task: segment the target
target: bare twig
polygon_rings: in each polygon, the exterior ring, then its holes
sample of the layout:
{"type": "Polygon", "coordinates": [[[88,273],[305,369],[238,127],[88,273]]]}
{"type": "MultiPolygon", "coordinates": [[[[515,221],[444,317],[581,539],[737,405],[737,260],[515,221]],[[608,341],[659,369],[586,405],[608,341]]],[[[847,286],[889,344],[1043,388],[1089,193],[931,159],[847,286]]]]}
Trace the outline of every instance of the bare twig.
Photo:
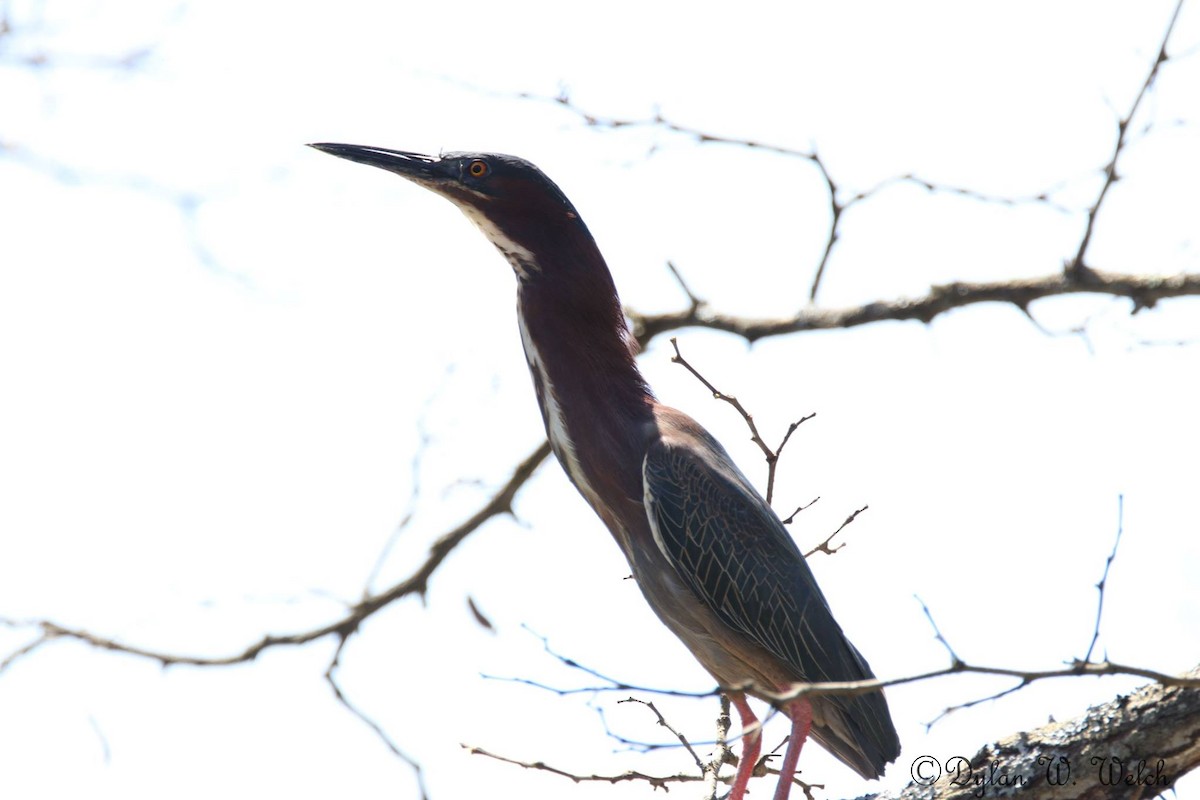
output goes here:
{"type": "Polygon", "coordinates": [[[951,660],[952,665],[958,665],[963,663],[942,633],[934,620],[931,612],[928,607],[920,597],[915,597],[934,632],[935,638],[946,650],[951,660]]]}
{"type": "Polygon", "coordinates": [[[1077,280],[1089,280],[1091,270],[1084,261],[1090,244],[1099,212],[1111,188],[1120,179],[1117,164],[1126,146],[1129,127],[1143,100],[1156,80],[1162,65],[1168,61],[1167,46],[1183,5],[1183,0],[1178,0],[1161,42],[1154,62],[1126,115],[1119,119],[1117,125],[1117,137],[1111,159],[1104,169],[1104,181],[1094,202],[1088,209],[1085,229],[1076,253],[1066,266],[1066,272],[1077,280]]]}
{"type": "MultiPolygon", "coordinates": [[[[680,773],[666,776],[653,776],[635,770],[609,775],[575,773],[540,761],[527,761],[496,754],[483,748],[462,744],[463,748],[473,755],[480,755],[526,769],[545,771],[568,779],[576,783],[593,782],[614,784],[624,782],[644,781],[654,788],[669,791],[669,784],[703,782],[705,800],[715,800],[719,787],[732,781],[732,776],[720,776],[724,764],[736,763],[736,758],[727,746],[727,738],[731,724],[729,699],[721,694],[720,711],[717,720],[717,731],[713,756],[708,762],[701,761],[686,738],[668,725],[652,703],[632,698],[618,702],[638,702],[652,709],[658,718],[660,724],[673,731],[700,769],[699,774],[680,773]]],[[[765,766],[769,753],[760,762],[754,774],[759,777],[770,774],[779,775],[779,770],[765,766]]],[[[797,778],[794,782],[801,786],[808,800],[815,800],[811,790],[822,785],[805,783],[797,778]]]]}
{"type": "Polygon", "coordinates": [[[788,517],[781,520],[784,525],[789,525],[794,521],[796,516],[801,512],[809,508],[821,499],[819,495],[806,504],[797,507],[788,517]]]}
{"type": "Polygon", "coordinates": [[[668,260],[666,266],[688,299],[690,308],[694,311],[699,310],[704,304],[694,293],[676,266],[672,261],[668,260]]]}
{"type": "Polygon", "coordinates": [[[714,398],[730,404],[742,417],[751,432],[751,441],[757,445],[762,452],[767,463],[768,471],[765,495],[766,502],[770,504],[772,500],[777,465],[783,448],[799,425],[815,416],[815,414],[808,414],[790,425],[778,447],[772,450],[762,438],[752,416],[735,396],[726,394],[719,390],[682,356],[677,340],[674,336],[670,341],[676,354],[670,360],[683,366],[712,393],[714,398]]]}
{"type": "Polygon", "coordinates": [[[1099,637],[1102,617],[1107,579],[1119,546],[1123,531],[1123,495],[1118,495],[1118,522],[1116,535],[1112,550],[1107,558],[1101,579],[1096,585],[1098,592],[1096,619],[1092,637],[1083,661],[1090,661],[1099,637]]]}
{"type": "Polygon", "coordinates": [[[613,784],[627,782],[644,781],[656,789],[668,790],[671,783],[695,783],[703,781],[704,777],[700,775],[683,773],[666,776],[654,776],[633,770],[613,775],[587,774],[577,774],[548,764],[543,761],[524,761],[496,754],[480,747],[464,744],[460,745],[470,754],[482,756],[526,769],[545,771],[568,779],[575,783],[595,782],[613,784]]]}
{"type": "Polygon", "coordinates": [[[407,529],[416,515],[417,505],[421,492],[421,472],[423,459],[432,440],[425,424],[425,416],[436,394],[430,399],[417,422],[418,442],[410,462],[410,490],[406,508],[399,521],[393,528],[381,549],[364,583],[363,598],[368,597],[399,536],[407,529]]]}
{"type": "Polygon", "coordinates": [[[838,528],[823,541],[804,554],[805,559],[818,552],[822,552],[828,555],[832,555],[844,547],[844,543],[838,545],[834,547],[830,546],[831,541],[843,530],[856,519],[858,515],[867,510],[870,506],[863,506],[855,511],[846,518],[838,528]]]}
{"type": "Polygon", "coordinates": [[[843,204],[838,199],[838,188],[825,164],[819,157],[814,146],[810,159],[825,184],[831,217],[824,247],[811,284],[809,294],[809,302],[815,302],[820,285],[835,245],[840,237],[840,227],[844,213],[856,200],[843,204]]]}
{"type": "Polygon", "coordinates": [[[101,749],[101,756],[102,762],[106,765],[111,764],[112,754],[110,745],[108,739],[95,716],[89,713],[88,718],[89,724],[98,739],[101,749]]]}
{"type": "Polygon", "coordinates": [[[624,118],[599,115],[587,111],[573,102],[568,91],[563,89],[554,97],[530,92],[522,92],[515,94],[519,99],[555,104],[577,116],[589,127],[614,129],[653,128],[666,131],[692,139],[700,144],[726,144],[753,150],[758,150],[790,158],[796,158],[813,161],[816,153],[808,151],[770,143],[755,139],[716,134],[670,120],[660,112],[641,118],[624,118]]]}
{"type": "Polygon", "coordinates": [[[84,630],[63,626],[49,620],[19,621],[0,618],[0,623],[13,627],[25,626],[40,629],[43,635],[0,661],[0,673],[16,660],[57,639],[75,639],[93,647],[145,658],[164,665],[225,666],[253,661],[261,653],[274,647],[303,645],[333,635],[344,639],[356,632],[363,621],[381,609],[408,595],[423,595],[431,577],[448,554],[468,536],[493,517],[510,512],[515,495],[550,452],[548,443],[544,442],[517,466],[504,486],[480,509],[467,520],[438,538],[433,544],[425,561],[405,579],[381,592],[367,596],[350,608],[344,616],[323,626],[291,634],[267,635],[240,651],[222,656],[202,656],[173,653],[128,644],[84,630]]]}
{"type": "MultiPolygon", "coordinates": [[[[768,752],[762,755],[752,774],[756,777],[763,777],[767,775],[781,775],[780,771],[776,768],[768,766],[770,759],[779,757],[784,747],[789,742],[790,736],[785,736],[777,745],[768,752]]],[[[813,789],[824,788],[824,784],[810,784],[800,779],[797,774],[792,775],[792,784],[801,788],[807,800],[816,800],[813,789]]]]}
{"type": "Polygon", "coordinates": [[[617,704],[626,703],[634,703],[644,705],[652,711],[657,719],[657,724],[670,732],[678,739],[682,746],[692,757],[697,767],[703,771],[706,767],[684,735],[668,723],[665,718],[653,702],[639,699],[631,696],[623,700],[619,700],[617,704]]]}
{"type": "Polygon", "coordinates": [[[630,684],[604,674],[554,650],[546,637],[540,635],[526,627],[525,630],[540,640],[544,652],[567,667],[584,673],[603,682],[604,685],[567,688],[554,687],[522,677],[507,677],[488,675],[481,676],[487,679],[517,683],[548,691],[562,696],[576,694],[622,691],[640,691],[665,696],[697,698],[713,696],[717,691],[691,692],[672,690],[652,689],[642,686],[630,684]]]}
{"type": "Polygon", "coordinates": [[[989,194],[967,187],[930,181],[912,173],[907,173],[884,179],[874,186],[851,197],[847,205],[869,198],[894,185],[903,184],[913,184],[931,193],[954,195],[981,203],[1010,207],[1034,204],[1044,206],[1063,214],[1073,213],[1074,210],[1054,200],[1053,196],[1066,187],[1067,183],[1063,182],[1033,194],[1006,196],[989,194]]]}
{"type": "Polygon", "coordinates": [[[924,727],[927,733],[939,722],[953,713],[985,703],[992,702],[1019,691],[1029,685],[1030,681],[1024,679],[1010,687],[986,696],[980,697],[945,707],[932,719],[924,723],[924,727]]]}
{"type": "MultiPolygon", "coordinates": [[[[829,171],[815,149],[805,150],[763,142],[755,139],[721,135],[691,127],[668,119],[658,112],[650,117],[639,119],[599,116],[586,111],[574,103],[566,91],[561,91],[557,96],[550,98],[529,93],[517,95],[523,99],[553,102],[577,115],[587,126],[614,129],[640,127],[657,128],[692,139],[699,144],[717,144],[732,145],[752,150],[758,150],[789,158],[804,160],[813,165],[826,189],[831,217],[821,257],[817,266],[810,291],[810,299],[814,299],[832,252],[840,235],[840,225],[843,213],[854,202],[864,199],[866,195],[857,196],[844,206],[838,199],[838,189],[829,171]]],[[[693,311],[697,308],[698,303],[693,295],[693,311]]]]}
{"type": "Polygon", "coordinates": [[[482,627],[490,633],[496,633],[495,626],[488,617],[483,612],[472,597],[468,595],[466,599],[467,605],[473,619],[482,627]]]}
{"type": "MultiPolygon", "coordinates": [[[[10,665],[26,655],[33,652],[54,639],[53,635],[43,630],[41,634],[24,645],[15,650],[0,661],[0,673],[4,672],[10,665]]],[[[6,619],[0,619],[0,624],[14,628],[25,626],[19,621],[6,619]]]]}
{"type": "Polygon", "coordinates": [[[348,640],[348,635],[341,638],[324,675],[325,679],[330,686],[337,701],[362,723],[371,729],[392,754],[410,767],[413,771],[422,800],[429,800],[429,795],[424,782],[424,775],[420,763],[400,749],[396,743],[378,722],[357,706],[350,702],[337,679],[336,674],[340,664],[341,655],[348,640]]]}
{"type": "Polygon", "coordinates": [[[993,196],[964,187],[946,186],[909,174],[892,177],[866,190],[850,195],[844,199],[839,198],[839,187],[815,146],[803,149],[770,143],[751,138],[717,134],[677,122],[656,111],[653,115],[641,118],[627,118],[599,115],[588,111],[576,104],[565,89],[552,97],[526,92],[515,95],[520,99],[552,103],[574,114],[589,127],[612,129],[653,128],[690,139],[701,145],[729,145],[808,162],[816,171],[825,193],[830,215],[824,243],[809,290],[809,302],[815,301],[823,278],[835,247],[841,236],[841,226],[845,215],[853,206],[898,183],[914,183],[931,192],[948,192],[980,201],[1012,205],[1023,203],[1040,203],[1065,211],[1063,207],[1050,200],[1052,189],[1020,198],[993,196]]]}

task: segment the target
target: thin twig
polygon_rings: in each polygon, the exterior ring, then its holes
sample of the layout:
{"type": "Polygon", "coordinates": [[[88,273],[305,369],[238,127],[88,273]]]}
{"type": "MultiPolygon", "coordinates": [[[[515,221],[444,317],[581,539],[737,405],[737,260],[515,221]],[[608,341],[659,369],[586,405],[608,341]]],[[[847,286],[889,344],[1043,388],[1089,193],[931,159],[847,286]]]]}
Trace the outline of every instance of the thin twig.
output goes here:
{"type": "Polygon", "coordinates": [[[338,703],[375,733],[377,737],[388,749],[396,757],[407,764],[413,771],[422,800],[429,800],[429,795],[424,782],[424,775],[420,763],[404,752],[399,747],[378,722],[357,706],[350,702],[337,679],[336,675],[344,648],[350,636],[346,635],[340,639],[324,675],[325,680],[330,686],[338,703]]]}
{"type": "Polygon", "coordinates": [[[667,268],[675,279],[677,283],[688,299],[691,310],[695,311],[701,308],[704,304],[694,293],[676,266],[672,261],[668,260],[666,263],[667,268]]]}
{"type": "Polygon", "coordinates": [[[935,621],[929,608],[920,597],[914,595],[922,610],[933,630],[936,639],[946,650],[954,667],[964,663],[958,656],[940,630],[935,621]]]}
{"type": "Polygon", "coordinates": [[[806,504],[797,507],[788,517],[781,520],[784,525],[789,525],[794,521],[796,516],[801,512],[809,508],[821,499],[819,495],[806,504]]]}
{"type": "Polygon", "coordinates": [[[0,618],[0,623],[13,627],[40,628],[42,636],[5,657],[0,663],[0,674],[18,659],[57,639],[75,639],[96,648],[145,658],[164,665],[225,666],[254,661],[262,652],[276,647],[299,646],[333,635],[344,639],[356,632],[363,621],[383,608],[406,596],[424,594],[431,576],[454,548],[491,518],[510,512],[515,495],[550,452],[548,443],[544,442],[515,467],[507,482],[487,502],[467,520],[444,534],[434,542],[425,561],[406,578],[383,591],[366,597],[350,608],[344,616],[319,627],[285,635],[269,634],[239,651],[224,656],[202,656],[167,652],[125,643],[81,629],[64,626],[50,620],[18,621],[0,618]]]}
{"type": "Polygon", "coordinates": [[[480,747],[464,744],[460,746],[470,754],[482,756],[526,769],[545,771],[568,779],[575,783],[595,782],[613,784],[625,782],[644,781],[656,789],[668,790],[670,783],[696,783],[704,780],[703,776],[692,774],[681,774],[665,776],[654,776],[633,770],[613,775],[587,774],[578,774],[550,765],[543,761],[524,761],[496,754],[480,747]]]}
{"type": "Polygon", "coordinates": [[[692,757],[697,767],[702,771],[706,767],[684,735],[668,723],[665,718],[653,702],[640,699],[631,696],[622,700],[617,700],[618,704],[627,703],[636,703],[647,707],[653,712],[657,719],[657,724],[670,732],[678,739],[682,746],[692,757]]]}
{"type": "Polygon", "coordinates": [[[867,510],[870,506],[863,506],[855,511],[846,518],[839,527],[822,542],[804,554],[805,559],[818,552],[822,552],[828,555],[832,555],[844,547],[844,543],[839,544],[835,547],[830,547],[830,542],[862,513],[867,510]]]}
{"type": "Polygon", "coordinates": [[[981,201],[1010,205],[1025,203],[1039,203],[1066,210],[1049,199],[1050,190],[1023,197],[994,196],[963,187],[946,186],[908,174],[892,177],[866,190],[850,195],[844,200],[839,197],[839,188],[831,172],[814,145],[804,149],[769,143],[751,138],[717,134],[677,122],[666,117],[659,111],[642,118],[604,116],[589,112],[574,102],[564,88],[554,97],[524,91],[515,95],[520,99],[554,104],[574,114],[589,127],[611,129],[653,128],[691,139],[701,145],[730,145],[764,152],[809,163],[816,171],[825,193],[830,215],[822,249],[809,290],[809,301],[814,303],[837,242],[841,239],[842,222],[848,210],[892,185],[909,182],[919,185],[931,192],[947,192],[981,201]]]}
{"type": "Polygon", "coordinates": [[[768,473],[766,482],[765,499],[769,505],[772,501],[775,479],[778,462],[783,449],[795,430],[804,422],[814,417],[815,413],[807,415],[790,425],[778,447],[773,450],[766,443],[761,436],[752,415],[748,412],[735,396],[724,393],[718,389],[682,356],[677,339],[673,336],[670,340],[675,354],[670,360],[683,366],[710,391],[715,399],[728,403],[740,414],[751,433],[751,441],[757,445],[763,454],[767,464],[768,473]]]}
{"type": "Polygon", "coordinates": [[[418,503],[421,493],[421,473],[424,457],[432,439],[427,429],[426,418],[439,392],[435,392],[428,399],[420,417],[417,422],[418,442],[410,462],[410,489],[407,504],[399,522],[394,526],[378,555],[364,582],[363,597],[368,597],[396,542],[412,522],[416,515],[418,503]]]}
{"type": "Polygon", "coordinates": [[[957,704],[948,706],[941,711],[932,719],[923,724],[927,733],[940,721],[955,712],[985,703],[994,701],[1016,692],[1028,686],[1030,681],[1022,679],[1012,686],[1008,688],[987,696],[977,698],[957,704]]]}
{"type": "Polygon", "coordinates": [[[551,647],[547,638],[524,626],[522,627],[540,641],[544,652],[567,667],[584,673],[603,682],[601,686],[562,688],[550,686],[524,677],[505,677],[485,674],[481,676],[486,679],[517,683],[548,691],[563,696],[575,694],[621,691],[640,691],[665,696],[696,698],[713,696],[717,691],[691,692],[648,688],[643,686],[629,684],[600,672],[556,651],[551,647]]]}
{"type": "Polygon", "coordinates": [[[1107,558],[1101,579],[1096,585],[1098,592],[1096,619],[1091,641],[1088,648],[1083,661],[1090,661],[1099,637],[1107,581],[1110,569],[1114,561],[1123,532],[1123,494],[1118,496],[1118,522],[1116,535],[1112,550],[1107,558]]]}
{"type": "Polygon", "coordinates": [[[1183,0],[1178,0],[1158,50],[1156,58],[1126,115],[1119,119],[1117,125],[1117,137],[1111,159],[1104,169],[1104,181],[1094,203],[1088,209],[1085,229],[1076,253],[1066,266],[1066,272],[1078,280],[1087,280],[1091,271],[1084,261],[1090,244],[1099,212],[1111,188],[1120,179],[1117,164],[1126,146],[1129,127],[1143,100],[1156,80],[1162,65],[1168,61],[1167,46],[1183,5],[1183,0]]]}

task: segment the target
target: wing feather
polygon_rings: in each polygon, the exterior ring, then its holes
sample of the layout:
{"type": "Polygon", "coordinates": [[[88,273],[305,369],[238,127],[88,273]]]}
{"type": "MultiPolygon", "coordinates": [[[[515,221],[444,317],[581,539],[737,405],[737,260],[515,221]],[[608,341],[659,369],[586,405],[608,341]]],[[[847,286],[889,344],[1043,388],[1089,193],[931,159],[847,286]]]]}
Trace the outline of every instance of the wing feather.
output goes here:
{"type": "Polygon", "coordinates": [[[840,629],[799,550],[774,513],[735,468],[722,469],[684,447],[660,445],[649,449],[643,470],[650,519],[658,544],[681,578],[724,623],[741,632],[790,666],[801,680],[822,681],[863,679],[866,670],[840,629]]]}
{"type": "MultiPolygon", "coordinates": [[[[655,541],[684,584],[724,623],[774,655],[796,679],[814,682],[864,680],[874,677],[866,661],[845,637],[803,557],[777,516],[712,438],[679,444],[657,441],[649,447],[642,469],[647,512],[655,541]]],[[[899,745],[882,693],[851,697],[833,696],[812,699],[823,709],[824,724],[812,732],[825,746],[866,777],[875,777],[898,755],[899,745]]]]}

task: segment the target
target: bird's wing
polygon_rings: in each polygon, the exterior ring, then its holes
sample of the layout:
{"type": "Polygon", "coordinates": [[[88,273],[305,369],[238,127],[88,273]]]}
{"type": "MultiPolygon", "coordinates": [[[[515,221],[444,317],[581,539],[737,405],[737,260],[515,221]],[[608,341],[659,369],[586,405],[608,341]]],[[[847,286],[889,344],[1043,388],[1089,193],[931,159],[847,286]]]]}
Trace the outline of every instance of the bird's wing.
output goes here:
{"type": "Polygon", "coordinates": [[[792,668],[797,678],[812,681],[860,680],[871,676],[869,668],[844,636],[801,553],[772,510],[715,443],[673,444],[658,441],[648,449],[643,468],[645,499],[654,539],[681,579],[722,622],[745,635],[792,668]]]}
{"type": "MultiPolygon", "coordinates": [[[[716,441],[705,435],[670,443],[658,440],[650,445],[643,464],[644,501],[655,541],[682,581],[726,625],[748,637],[778,659],[799,680],[817,682],[873,679],[870,667],[842,632],[804,559],[781,522],[716,441]]],[[[813,697],[814,720],[812,733],[828,750],[867,779],[878,777],[901,748],[882,692],[859,695],[813,697]]]]}

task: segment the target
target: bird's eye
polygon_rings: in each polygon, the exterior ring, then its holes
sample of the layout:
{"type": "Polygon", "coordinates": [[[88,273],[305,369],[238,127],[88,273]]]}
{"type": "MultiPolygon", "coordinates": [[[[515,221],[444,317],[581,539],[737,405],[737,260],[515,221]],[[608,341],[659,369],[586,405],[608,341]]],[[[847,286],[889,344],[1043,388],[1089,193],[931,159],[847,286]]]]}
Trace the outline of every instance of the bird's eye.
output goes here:
{"type": "Polygon", "coordinates": [[[488,174],[489,170],[489,166],[484,160],[477,159],[470,162],[468,166],[468,171],[470,175],[476,178],[481,178],[488,174]]]}

